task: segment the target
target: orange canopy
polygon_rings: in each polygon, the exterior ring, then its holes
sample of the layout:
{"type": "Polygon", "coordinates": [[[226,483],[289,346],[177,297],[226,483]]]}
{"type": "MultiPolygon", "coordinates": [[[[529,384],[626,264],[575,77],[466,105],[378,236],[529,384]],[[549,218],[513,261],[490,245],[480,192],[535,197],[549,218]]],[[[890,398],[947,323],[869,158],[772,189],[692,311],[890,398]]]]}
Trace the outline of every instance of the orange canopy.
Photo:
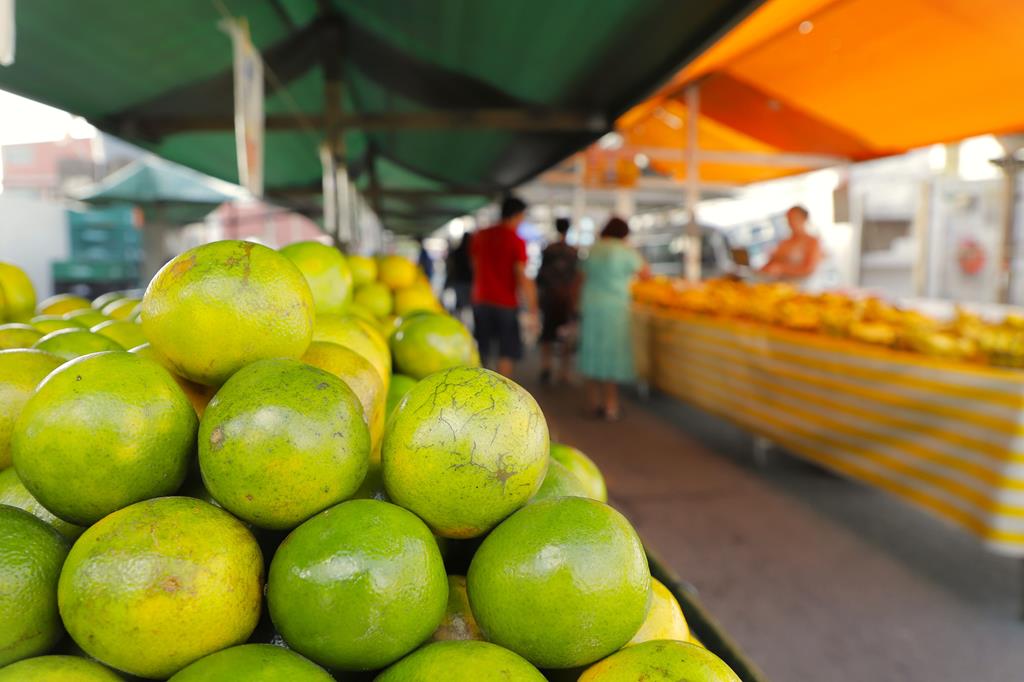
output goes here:
{"type": "MultiPolygon", "coordinates": [[[[1024,130],[1024,73],[1020,53],[1024,40],[1024,0],[770,0],[676,76],[660,92],[625,114],[617,124],[628,148],[683,149],[687,140],[684,88],[698,83],[700,91],[698,134],[700,149],[728,152],[773,153],[828,155],[858,161],[902,152],[920,146],[988,133],[1010,133],[1024,130]]],[[[701,162],[700,180],[744,183],[805,170],[800,164],[746,165],[719,163],[725,155],[712,162],[701,162]]],[[[653,156],[654,167],[681,177],[686,171],[681,161],[653,156]]]]}

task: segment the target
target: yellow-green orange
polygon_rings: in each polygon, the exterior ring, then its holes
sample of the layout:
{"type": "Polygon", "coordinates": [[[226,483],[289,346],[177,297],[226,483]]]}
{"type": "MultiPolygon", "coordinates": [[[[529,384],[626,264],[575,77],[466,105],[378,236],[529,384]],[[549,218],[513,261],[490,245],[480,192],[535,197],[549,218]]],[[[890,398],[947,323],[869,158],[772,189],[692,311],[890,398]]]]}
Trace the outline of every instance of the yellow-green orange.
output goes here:
{"type": "Polygon", "coordinates": [[[334,678],[320,667],[296,653],[280,647],[267,644],[247,644],[229,648],[202,658],[173,676],[169,682],[333,682],[334,678]]]}
{"type": "Polygon", "coordinates": [[[94,333],[107,337],[125,349],[130,349],[146,343],[146,339],[139,324],[128,320],[108,320],[93,327],[90,331],[94,333]]]}
{"type": "Polygon", "coordinates": [[[93,300],[91,305],[94,309],[101,310],[110,303],[117,300],[129,296],[128,292],[122,291],[105,292],[93,300]]]}
{"type": "Polygon", "coordinates": [[[353,282],[356,286],[370,282],[376,281],[378,272],[377,262],[374,258],[356,255],[348,255],[348,262],[352,274],[353,282]]]}
{"type": "Polygon", "coordinates": [[[378,319],[369,308],[357,302],[353,302],[345,309],[345,315],[354,316],[374,324],[378,324],[378,319]]]}
{"type": "Polygon", "coordinates": [[[371,439],[371,451],[378,451],[383,434],[385,421],[385,391],[383,382],[379,374],[366,358],[353,350],[332,342],[314,341],[302,358],[303,362],[331,373],[344,381],[355,394],[361,403],[364,418],[368,426],[371,439]]]}
{"type": "Polygon", "coordinates": [[[460,321],[451,316],[438,314],[422,314],[406,319],[392,337],[390,343],[397,371],[418,379],[449,368],[473,366],[475,341],[470,333],[460,321]]]}
{"type": "Polygon", "coordinates": [[[469,595],[474,615],[488,640],[514,651],[541,668],[569,668],[591,663],[623,647],[640,627],[647,611],[651,579],[643,547],[634,529],[620,513],[605,504],[587,498],[565,497],[535,502],[518,511],[488,535],[472,559],[467,577],[469,595]]]}
{"type": "Polygon", "coordinates": [[[82,356],[105,351],[119,351],[125,349],[115,341],[105,336],[91,332],[85,329],[64,329],[49,333],[41,338],[34,344],[33,348],[47,352],[67,360],[75,359],[82,356]]]}
{"type": "Polygon", "coordinates": [[[71,311],[63,316],[65,319],[74,321],[86,328],[91,328],[101,323],[113,319],[99,311],[89,308],[84,308],[71,311]]]}
{"type": "Polygon", "coordinates": [[[545,682],[545,678],[535,667],[518,655],[497,645],[481,641],[448,641],[431,643],[412,653],[386,670],[376,678],[375,682],[426,682],[430,681],[461,682],[480,682],[486,680],[509,682],[545,682]]]}
{"type": "Polygon", "coordinates": [[[305,278],[292,262],[272,249],[251,242],[223,241],[201,246],[182,253],[164,266],[151,281],[142,303],[143,334],[177,374],[198,383],[218,386],[237,370],[253,361],[266,358],[298,358],[304,353],[311,339],[314,314],[313,298],[305,278]]]}
{"type": "Polygon", "coordinates": [[[62,316],[54,315],[40,315],[30,319],[29,323],[43,334],[48,334],[52,332],[64,329],[83,329],[86,327],[72,319],[66,319],[62,316]]]}
{"type": "Polygon", "coordinates": [[[588,490],[578,478],[557,460],[552,459],[549,463],[547,473],[541,486],[537,493],[532,499],[532,501],[570,496],[583,497],[590,497],[588,490]]]}
{"type": "Polygon", "coordinates": [[[59,640],[63,632],[57,608],[57,583],[68,548],[67,540],[54,529],[26,511],[7,505],[0,505],[0,606],[0,668],[15,661],[44,653],[59,640]]]}
{"type": "Polygon", "coordinates": [[[176,374],[172,369],[168,367],[169,363],[148,343],[144,343],[132,348],[130,352],[153,361],[165,368],[182,390],[191,403],[197,415],[201,418],[208,404],[216,392],[216,387],[209,386],[190,381],[176,374]]]}
{"type": "Polygon", "coordinates": [[[352,274],[345,256],[335,248],[315,241],[306,241],[290,244],[281,249],[280,253],[293,262],[304,276],[311,290],[317,314],[328,313],[337,314],[342,312],[351,300],[353,287],[352,274]]]}
{"type": "Polygon", "coordinates": [[[91,660],[75,656],[59,655],[51,655],[26,659],[0,669],[0,682],[123,682],[123,678],[104,666],[91,660]]]}
{"type": "Polygon", "coordinates": [[[636,682],[642,680],[646,682],[740,682],[740,678],[719,658],[702,647],[686,642],[657,640],[624,649],[590,667],[579,677],[579,682],[636,682]]]}
{"type": "Polygon", "coordinates": [[[58,294],[45,299],[39,303],[37,313],[47,315],[63,315],[74,310],[91,307],[90,302],[82,297],[70,294],[58,294]]]}
{"type": "Polygon", "coordinates": [[[317,317],[313,335],[313,341],[329,341],[350,348],[365,357],[377,370],[386,386],[389,382],[391,371],[391,354],[387,343],[379,333],[369,322],[353,316],[322,315],[317,317]]]}
{"type": "Polygon", "coordinates": [[[576,448],[562,444],[552,443],[551,448],[551,458],[558,461],[577,477],[587,490],[587,496],[603,502],[607,500],[607,491],[604,477],[595,463],[586,455],[576,448]]]}
{"type": "Polygon", "coordinates": [[[280,546],[271,563],[266,594],[273,623],[290,647],[324,666],[349,670],[371,670],[389,665],[425,641],[444,617],[447,595],[447,579],[437,543],[428,528],[413,513],[389,503],[375,500],[350,500],[313,517],[290,534],[280,546]]]}
{"type": "Polygon", "coordinates": [[[419,311],[439,312],[443,309],[429,286],[417,285],[413,285],[396,291],[394,297],[394,309],[396,314],[401,317],[407,316],[411,313],[419,311]]]}
{"type": "Polygon", "coordinates": [[[448,602],[444,618],[430,639],[436,641],[469,640],[485,640],[472,612],[468,596],[465,576],[455,575],[448,575],[448,602]]]}
{"type": "Polygon", "coordinates": [[[391,377],[391,381],[388,388],[385,409],[387,419],[394,413],[401,401],[416,384],[417,380],[411,377],[400,374],[396,374],[391,377]]]}
{"type": "Polygon", "coordinates": [[[151,361],[123,351],[91,355],[66,363],[48,377],[26,403],[14,429],[11,443],[14,465],[23,484],[47,509],[66,521],[85,526],[136,501],[173,493],[184,479],[190,457],[193,452],[198,419],[190,403],[168,372],[151,361]]]}
{"type": "Polygon", "coordinates": [[[0,262],[0,289],[6,310],[7,320],[20,321],[26,320],[32,316],[36,303],[36,294],[31,281],[25,272],[17,266],[4,262],[0,262]]]}
{"type": "Polygon", "coordinates": [[[365,476],[370,455],[370,437],[357,396],[339,377],[293,359],[257,361],[237,372],[216,394],[204,413],[199,432],[199,462],[204,483],[216,500],[238,517],[264,529],[290,529],[316,513],[355,494],[365,476]]]}
{"type": "Polygon", "coordinates": [[[16,471],[12,466],[0,471],[0,503],[18,508],[30,513],[51,526],[69,540],[73,541],[84,531],[83,527],[71,524],[55,516],[39,503],[23,485],[17,475],[16,471]]]}
{"type": "Polygon", "coordinates": [[[11,446],[11,438],[15,424],[25,405],[41,381],[64,362],[61,358],[42,351],[26,349],[0,350],[0,470],[12,465],[11,446]]]}
{"type": "Polygon", "coordinates": [[[357,287],[354,297],[354,302],[366,308],[376,317],[382,317],[391,313],[394,304],[391,290],[381,282],[368,282],[357,287]]]}
{"type": "Polygon", "coordinates": [[[412,285],[416,280],[417,268],[415,264],[407,258],[397,255],[388,255],[381,259],[378,266],[378,280],[393,290],[401,289],[412,285]]]}
{"type": "Polygon", "coordinates": [[[21,323],[9,323],[0,325],[0,350],[6,350],[20,348],[29,348],[44,335],[32,325],[21,323]]]}
{"type": "Polygon", "coordinates": [[[260,614],[263,562],[257,542],[243,524],[226,512],[200,500],[186,497],[166,497],[140,502],[112,514],[90,527],[74,544],[60,577],[58,596],[61,617],[74,640],[87,654],[110,666],[138,676],[165,678],[205,655],[245,641],[254,629],[260,614]]]}
{"type": "Polygon", "coordinates": [[[131,318],[138,307],[141,303],[141,299],[125,297],[113,301],[109,303],[102,308],[102,313],[112,319],[123,320],[131,318]]]}
{"type": "Polygon", "coordinates": [[[538,491],[547,469],[549,444],[547,424],[536,401],[523,388],[496,373],[484,369],[456,368],[428,376],[411,389],[389,422],[382,450],[383,474],[388,497],[422,517],[439,535],[452,538],[467,538],[482,535],[528,501],[538,491]]]}
{"type": "Polygon", "coordinates": [[[689,628],[679,603],[668,588],[659,581],[651,578],[651,598],[648,612],[643,624],[630,641],[627,646],[635,645],[654,640],[669,640],[688,641],[690,636],[689,628]]]}
{"type": "Polygon", "coordinates": [[[396,331],[400,323],[400,318],[395,315],[388,315],[381,318],[377,321],[377,326],[382,336],[386,341],[390,341],[391,338],[396,331]]]}

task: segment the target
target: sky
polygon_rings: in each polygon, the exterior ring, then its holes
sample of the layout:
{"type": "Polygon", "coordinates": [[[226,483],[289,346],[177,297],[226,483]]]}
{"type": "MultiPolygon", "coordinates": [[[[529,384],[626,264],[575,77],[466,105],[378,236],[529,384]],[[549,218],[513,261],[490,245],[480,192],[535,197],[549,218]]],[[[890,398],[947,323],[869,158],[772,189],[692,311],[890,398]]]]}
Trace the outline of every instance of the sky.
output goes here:
{"type": "Polygon", "coordinates": [[[90,138],[96,135],[96,130],[83,119],[59,110],[4,91],[0,90],[0,145],[59,140],[67,136],[75,138],[90,138]]]}

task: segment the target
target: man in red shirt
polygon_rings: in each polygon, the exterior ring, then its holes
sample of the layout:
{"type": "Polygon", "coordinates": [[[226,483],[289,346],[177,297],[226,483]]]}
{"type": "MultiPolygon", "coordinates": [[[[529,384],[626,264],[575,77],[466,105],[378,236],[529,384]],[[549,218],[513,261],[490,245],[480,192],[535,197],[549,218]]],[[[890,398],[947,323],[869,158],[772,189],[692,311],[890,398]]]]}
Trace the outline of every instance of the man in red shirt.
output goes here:
{"type": "Polygon", "coordinates": [[[474,331],[483,364],[490,362],[493,341],[497,341],[498,358],[497,371],[508,378],[512,376],[516,359],[521,359],[523,347],[518,316],[520,296],[525,300],[531,324],[535,324],[537,313],[537,298],[533,283],[525,274],[527,256],[525,243],[518,235],[516,231],[524,216],[526,205],[521,199],[510,195],[501,204],[501,222],[474,234],[470,246],[474,276],[472,296],[474,314],[474,331]]]}

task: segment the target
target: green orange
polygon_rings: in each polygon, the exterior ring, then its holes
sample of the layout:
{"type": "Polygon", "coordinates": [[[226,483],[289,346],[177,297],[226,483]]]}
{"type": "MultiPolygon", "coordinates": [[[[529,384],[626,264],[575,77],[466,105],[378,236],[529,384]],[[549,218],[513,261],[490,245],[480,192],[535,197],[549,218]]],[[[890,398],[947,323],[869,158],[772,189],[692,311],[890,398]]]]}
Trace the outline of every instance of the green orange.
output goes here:
{"type": "Polygon", "coordinates": [[[97,662],[75,656],[59,655],[51,655],[26,659],[0,669],[0,682],[94,682],[123,682],[123,678],[97,662]]]}
{"type": "Polygon", "coordinates": [[[11,466],[12,460],[10,443],[15,424],[25,405],[41,381],[63,363],[62,359],[43,351],[26,349],[0,350],[0,470],[11,466]]]}
{"type": "Polygon", "coordinates": [[[342,381],[332,374],[299,361],[282,359],[257,361],[238,371],[217,393],[205,411],[199,431],[199,462],[203,480],[210,493],[228,510],[240,518],[262,528],[283,530],[293,528],[314,514],[353,495],[364,479],[370,455],[370,436],[357,395],[342,381]]]}
{"type": "Polygon", "coordinates": [[[468,590],[473,612],[488,640],[514,651],[536,665],[547,668],[570,668],[591,663],[623,647],[640,627],[647,613],[651,579],[643,547],[634,529],[620,513],[605,504],[587,498],[565,497],[535,502],[518,511],[489,534],[473,557],[468,573],[468,590]]]}
{"type": "Polygon", "coordinates": [[[316,314],[329,313],[337,314],[343,311],[352,298],[353,278],[346,257],[336,248],[314,241],[304,241],[290,244],[280,249],[280,253],[294,263],[304,276],[312,293],[316,314]]]}
{"type": "Polygon", "coordinates": [[[448,602],[444,618],[430,639],[436,641],[469,640],[485,640],[472,611],[468,596],[466,576],[458,575],[448,575],[448,602]]]}
{"type": "Polygon", "coordinates": [[[478,682],[489,680],[507,682],[545,682],[545,677],[530,663],[514,653],[497,645],[481,641],[448,641],[431,643],[412,653],[380,674],[374,682],[425,682],[432,681],[457,682],[478,682]]]}
{"type": "Polygon", "coordinates": [[[97,310],[90,308],[82,308],[70,312],[64,315],[64,319],[71,320],[76,322],[86,328],[91,328],[101,323],[113,319],[97,310]]]}
{"type": "Polygon", "coordinates": [[[348,262],[352,274],[353,284],[357,286],[366,283],[376,281],[378,272],[377,261],[371,257],[356,255],[348,255],[348,262]]]}
{"type": "Polygon", "coordinates": [[[387,394],[385,407],[386,417],[389,418],[397,408],[401,401],[417,383],[417,379],[401,374],[393,374],[391,380],[387,394]]]}
{"type": "Polygon", "coordinates": [[[389,315],[392,311],[394,302],[391,290],[381,282],[368,282],[357,287],[354,296],[354,302],[366,308],[377,318],[389,315]]]}
{"type": "Polygon", "coordinates": [[[547,469],[549,444],[547,425],[538,404],[525,389],[496,373],[480,368],[458,368],[432,374],[411,389],[389,421],[382,449],[383,477],[389,498],[423,518],[440,536],[465,539],[483,534],[528,501],[539,489],[547,469]]]}
{"type": "Polygon", "coordinates": [[[590,667],[579,677],[579,682],[636,682],[640,680],[647,682],[740,682],[740,678],[730,669],[728,665],[714,654],[699,646],[681,641],[657,640],[624,649],[590,667]]]}
{"type": "Polygon", "coordinates": [[[347,670],[371,670],[390,665],[429,638],[444,616],[447,598],[447,579],[438,546],[429,529],[413,513],[392,504],[375,500],[351,500],[331,508],[303,523],[284,540],[271,562],[266,596],[274,625],[291,648],[325,666],[347,670]]]}
{"type": "Polygon", "coordinates": [[[112,514],[93,525],[75,543],[61,572],[58,594],[61,618],[74,640],[89,655],[110,666],[138,676],[164,678],[206,655],[245,641],[255,628],[260,612],[263,564],[260,550],[250,531],[230,514],[200,500],[186,497],[164,497],[137,503],[112,514]]]}
{"type": "Polygon", "coordinates": [[[254,361],[267,358],[299,358],[311,341],[314,316],[313,297],[305,278],[289,259],[269,248],[250,242],[227,240],[204,245],[182,253],[164,266],[152,280],[143,299],[141,316],[144,335],[178,375],[193,381],[209,385],[219,385],[240,368],[254,361]]]}
{"type": "Polygon", "coordinates": [[[44,653],[57,643],[64,633],[57,607],[57,583],[69,544],[57,531],[26,511],[7,505],[0,505],[0,668],[15,661],[44,653]]]}
{"type": "Polygon", "coordinates": [[[394,297],[394,309],[396,314],[401,317],[407,316],[411,313],[420,311],[439,312],[443,309],[440,303],[429,286],[417,285],[415,284],[396,291],[394,297]]]}
{"type": "Polygon", "coordinates": [[[552,459],[549,463],[548,469],[543,482],[537,493],[532,499],[532,501],[570,496],[585,497],[590,497],[589,492],[581,481],[559,461],[552,459]]]}
{"type": "Polygon", "coordinates": [[[93,300],[91,306],[97,310],[101,310],[110,303],[121,298],[128,297],[129,293],[125,291],[114,291],[103,293],[93,300]]]}
{"type": "Polygon", "coordinates": [[[102,308],[102,313],[112,319],[121,320],[131,319],[141,303],[141,299],[128,297],[123,297],[110,302],[102,308]]]}
{"type": "Polygon", "coordinates": [[[9,323],[0,325],[0,350],[5,350],[21,348],[29,348],[44,335],[41,332],[31,325],[23,323],[9,323]]]}
{"type": "Polygon", "coordinates": [[[583,484],[587,491],[587,496],[603,502],[607,500],[607,491],[604,477],[595,463],[585,454],[576,448],[562,444],[551,443],[551,458],[559,462],[575,475],[578,480],[583,484]]]}
{"type": "Polygon", "coordinates": [[[678,601],[669,589],[659,581],[651,578],[651,601],[647,615],[641,627],[634,635],[627,646],[635,645],[654,640],[670,640],[689,641],[690,634],[688,625],[678,601]]]}
{"type": "Polygon", "coordinates": [[[52,332],[64,329],[86,329],[82,324],[72,319],[66,319],[62,316],[54,315],[39,315],[30,319],[29,323],[43,334],[48,334],[52,332]]]}
{"type": "Polygon", "coordinates": [[[229,648],[209,655],[190,665],[173,676],[169,682],[233,682],[237,681],[254,682],[333,682],[334,678],[320,667],[296,653],[280,647],[267,644],[247,644],[229,648]]]}
{"type": "Polygon", "coordinates": [[[0,471],[0,504],[16,507],[32,514],[55,529],[71,542],[75,539],[86,529],[62,520],[51,513],[36,500],[20,481],[14,468],[10,467],[0,471]]]}
{"type": "Polygon", "coordinates": [[[195,383],[176,374],[168,367],[169,362],[164,358],[147,342],[132,348],[128,351],[150,360],[164,367],[183,391],[192,404],[197,416],[202,417],[206,407],[216,392],[216,387],[195,383]]]}
{"type": "Polygon", "coordinates": [[[119,351],[124,349],[120,344],[105,336],[93,333],[85,329],[64,329],[49,333],[41,338],[32,347],[36,349],[42,350],[68,360],[103,351],[119,351]]]}
{"type": "Polygon", "coordinates": [[[125,349],[132,349],[147,342],[140,325],[138,323],[126,320],[107,320],[91,328],[91,332],[107,337],[125,349]]]}
{"type": "Polygon", "coordinates": [[[405,320],[391,338],[391,347],[397,371],[415,378],[420,379],[436,372],[454,367],[466,367],[474,365],[475,342],[471,334],[461,322],[453,317],[441,314],[420,314],[405,320]]]}
{"type": "MultiPolygon", "coordinates": [[[[36,303],[36,294],[31,281],[25,272],[17,266],[4,262],[0,262],[0,289],[6,310],[7,320],[20,321],[26,320],[32,316],[36,303]]],[[[0,313],[0,318],[4,317],[0,313]]]]}
{"type": "Polygon", "coordinates": [[[384,384],[379,374],[366,358],[353,350],[332,342],[314,341],[302,358],[303,362],[331,373],[345,382],[358,398],[362,406],[364,418],[369,428],[372,451],[378,452],[383,434],[385,421],[385,393],[384,384]]]}
{"type": "Polygon", "coordinates": [[[380,334],[370,323],[355,316],[321,315],[317,317],[312,341],[328,341],[347,347],[364,356],[377,370],[386,386],[389,382],[391,371],[391,354],[387,343],[380,334]]]}
{"type": "Polygon", "coordinates": [[[58,294],[45,299],[38,304],[37,313],[45,315],[63,315],[74,310],[91,307],[90,302],[82,297],[71,294],[58,294]]]}
{"type": "Polygon", "coordinates": [[[11,444],[14,463],[23,484],[47,509],[66,521],[86,526],[133,502],[175,492],[184,479],[190,457],[194,451],[197,418],[190,403],[167,371],[151,361],[123,351],[91,355],[66,363],[48,377],[26,403],[14,430],[11,444]]]}

